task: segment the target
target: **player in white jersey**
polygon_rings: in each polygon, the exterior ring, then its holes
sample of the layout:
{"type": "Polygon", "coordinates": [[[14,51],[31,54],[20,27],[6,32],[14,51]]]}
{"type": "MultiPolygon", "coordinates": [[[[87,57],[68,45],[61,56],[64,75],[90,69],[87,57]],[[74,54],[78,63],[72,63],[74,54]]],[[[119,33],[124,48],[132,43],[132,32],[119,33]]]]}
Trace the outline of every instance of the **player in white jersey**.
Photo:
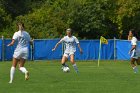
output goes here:
{"type": "Polygon", "coordinates": [[[131,59],[131,65],[134,71],[135,74],[136,72],[137,74],[138,70],[136,66],[135,62],[138,62],[138,54],[139,50],[138,52],[137,41],[138,41],[135,34],[135,31],[133,29],[129,31],[129,35],[127,36],[132,37],[127,40],[131,40],[131,43],[132,47],[129,52],[131,59]]]}
{"type": "Polygon", "coordinates": [[[78,69],[74,60],[74,54],[76,51],[75,42],[77,44],[81,54],[82,52],[82,50],[79,43],[78,39],[74,36],[72,36],[72,33],[70,28],[66,30],[67,34],[67,36],[63,36],[65,37],[61,39],[55,46],[52,50],[53,52],[55,50],[60,43],[64,42],[65,46],[65,48],[64,55],[63,55],[61,63],[63,67],[64,67],[68,66],[64,63],[68,60],[69,55],[70,56],[70,60],[76,72],[78,72],[78,69]]]}
{"type": "Polygon", "coordinates": [[[14,77],[15,69],[18,63],[19,63],[19,70],[23,73],[25,74],[25,80],[28,80],[29,78],[29,73],[24,66],[25,62],[28,57],[28,44],[32,42],[30,38],[30,35],[25,31],[24,30],[24,24],[20,22],[17,24],[17,26],[19,31],[15,32],[12,39],[11,43],[6,46],[10,46],[14,45],[15,42],[17,42],[17,46],[15,50],[13,55],[13,59],[12,66],[10,72],[10,79],[9,83],[12,83],[14,77]]]}

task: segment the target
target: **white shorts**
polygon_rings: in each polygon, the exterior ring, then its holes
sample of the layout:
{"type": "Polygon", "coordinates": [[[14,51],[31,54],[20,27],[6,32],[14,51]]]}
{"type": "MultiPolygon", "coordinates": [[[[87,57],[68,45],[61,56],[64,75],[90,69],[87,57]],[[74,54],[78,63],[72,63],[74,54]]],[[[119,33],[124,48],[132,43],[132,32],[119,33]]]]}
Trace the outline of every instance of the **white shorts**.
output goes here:
{"type": "Polygon", "coordinates": [[[73,54],[75,53],[73,52],[65,52],[63,56],[67,57],[67,58],[73,54]]]}
{"type": "Polygon", "coordinates": [[[137,50],[133,50],[130,55],[132,59],[133,58],[138,59],[138,57],[136,51],[137,50]]]}
{"type": "Polygon", "coordinates": [[[15,49],[13,56],[14,58],[19,59],[21,58],[26,59],[28,58],[28,48],[22,48],[20,49],[15,49]]]}

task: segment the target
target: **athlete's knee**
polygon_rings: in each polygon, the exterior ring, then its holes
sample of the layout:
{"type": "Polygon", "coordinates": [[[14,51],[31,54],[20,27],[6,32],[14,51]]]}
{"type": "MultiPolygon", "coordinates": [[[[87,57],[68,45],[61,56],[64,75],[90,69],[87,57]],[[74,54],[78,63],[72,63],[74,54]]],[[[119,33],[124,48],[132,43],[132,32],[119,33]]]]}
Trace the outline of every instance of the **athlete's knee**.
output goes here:
{"type": "Polygon", "coordinates": [[[67,59],[67,57],[65,56],[62,57],[62,62],[65,62],[67,59]]]}
{"type": "Polygon", "coordinates": [[[129,63],[134,64],[135,61],[132,61],[129,63]]]}
{"type": "Polygon", "coordinates": [[[12,63],[12,67],[15,67],[16,69],[17,63],[12,63]]]}
{"type": "Polygon", "coordinates": [[[75,63],[74,59],[70,59],[71,63],[74,64],[75,63]]]}
{"type": "Polygon", "coordinates": [[[130,64],[133,66],[135,66],[135,61],[137,61],[133,58],[132,57],[130,64]]]}
{"type": "Polygon", "coordinates": [[[70,59],[71,62],[74,62],[74,59],[70,59]]]}
{"type": "Polygon", "coordinates": [[[21,67],[18,67],[19,70],[21,70],[21,67]]]}

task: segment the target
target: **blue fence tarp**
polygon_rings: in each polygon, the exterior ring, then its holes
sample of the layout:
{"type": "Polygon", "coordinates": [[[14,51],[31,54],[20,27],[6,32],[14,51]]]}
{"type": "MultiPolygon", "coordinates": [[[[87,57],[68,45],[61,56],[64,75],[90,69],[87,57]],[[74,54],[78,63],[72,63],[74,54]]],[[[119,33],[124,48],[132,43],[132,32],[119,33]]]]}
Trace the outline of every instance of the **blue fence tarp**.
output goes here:
{"type": "MultiPolygon", "coordinates": [[[[52,49],[58,41],[59,40],[35,40],[34,43],[34,59],[36,60],[53,59],[61,59],[62,55],[62,45],[59,45],[59,46],[56,50],[55,52],[50,51],[52,50],[52,49]]],[[[100,41],[98,40],[80,40],[80,44],[82,49],[83,49],[83,54],[80,54],[78,47],[77,46],[77,50],[75,54],[75,59],[78,60],[96,60],[98,59],[99,51],[99,45],[100,41]]],[[[116,40],[116,47],[117,51],[116,49],[117,56],[116,58],[120,60],[127,60],[131,57],[128,54],[128,52],[131,46],[129,41],[126,41],[116,40]],[[123,46],[128,46],[126,47],[123,46]],[[124,41],[124,45],[123,43],[124,41]]],[[[101,53],[101,59],[106,60],[106,59],[109,60],[114,59],[114,40],[109,40],[107,46],[106,44],[102,44],[101,53]]]]}
{"type": "MultiPolygon", "coordinates": [[[[52,48],[54,48],[54,47],[59,40],[58,39],[56,40],[34,40],[34,48],[32,52],[30,45],[29,48],[29,56],[28,60],[29,58],[30,60],[32,55],[35,61],[36,60],[46,60],[61,59],[62,57],[62,44],[60,44],[56,50],[57,51],[52,52],[52,48]],[[32,54],[33,51],[33,55],[32,54]]],[[[109,40],[107,46],[106,44],[102,44],[101,53],[101,59],[106,60],[110,60],[114,59],[114,49],[116,49],[115,56],[116,54],[116,60],[129,60],[130,58],[128,51],[130,50],[131,46],[131,45],[130,41],[124,40],[117,40],[115,41],[116,43],[114,48],[114,40],[109,40]]],[[[97,60],[99,55],[99,45],[100,41],[98,40],[80,40],[80,44],[82,49],[83,49],[83,54],[80,54],[78,47],[77,48],[75,55],[75,59],[78,60],[97,60]]],[[[14,50],[16,45],[8,47],[6,46],[12,41],[7,39],[5,40],[4,41],[4,59],[7,60],[11,60],[13,56],[14,50]]],[[[0,40],[0,60],[2,60],[2,40],[0,40]]],[[[140,48],[140,41],[138,45],[140,48]]]]}
{"type": "Polygon", "coordinates": [[[10,40],[4,40],[4,53],[5,55],[4,56],[5,60],[11,60],[13,56],[14,50],[16,45],[12,46],[8,46],[10,47],[6,46],[12,41],[10,40]]]}
{"type": "Polygon", "coordinates": [[[118,40],[116,42],[116,49],[117,59],[119,60],[123,59],[126,60],[130,59],[130,55],[128,53],[131,48],[131,44],[130,43],[132,42],[128,41],[124,41],[118,40]]]}
{"type": "Polygon", "coordinates": [[[34,40],[34,53],[33,57],[34,55],[34,60],[39,60],[54,59],[61,59],[62,55],[62,45],[60,44],[54,52],[52,52],[52,48],[54,48],[55,44],[60,40],[34,40]]]}
{"type": "Polygon", "coordinates": [[[2,40],[0,38],[0,60],[2,60],[2,40]]]}
{"type": "MultiPolygon", "coordinates": [[[[83,50],[83,54],[81,55],[77,46],[77,50],[75,54],[75,59],[80,60],[93,60],[98,59],[99,51],[99,44],[100,44],[99,40],[81,40],[80,43],[81,47],[83,50]]],[[[102,44],[101,53],[101,59],[113,59],[114,57],[114,41],[110,40],[109,41],[108,45],[104,44],[102,44]]]]}

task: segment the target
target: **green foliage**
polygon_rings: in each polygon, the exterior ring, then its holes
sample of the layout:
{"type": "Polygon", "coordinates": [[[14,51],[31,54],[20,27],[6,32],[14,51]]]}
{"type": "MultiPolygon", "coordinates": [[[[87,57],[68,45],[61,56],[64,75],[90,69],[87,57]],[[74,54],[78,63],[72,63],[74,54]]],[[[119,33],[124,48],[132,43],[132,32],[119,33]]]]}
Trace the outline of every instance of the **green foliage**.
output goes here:
{"type": "Polygon", "coordinates": [[[17,21],[23,21],[25,24],[26,30],[30,33],[33,38],[60,38],[64,36],[65,34],[65,30],[70,27],[74,30],[74,35],[75,35],[82,39],[96,39],[100,37],[102,35],[106,37],[107,38],[113,38],[114,36],[118,38],[124,38],[128,37],[126,36],[129,30],[130,29],[134,28],[139,31],[140,30],[139,26],[140,14],[139,12],[140,8],[140,1],[138,0],[46,0],[14,0],[1,0],[0,9],[0,20],[1,34],[5,36],[6,37],[12,37],[12,35],[17,29],[15,25],[17,21]]]}
{"type": "Polygon", "coordinates": [[[127,29],[127,33],[129,29],[136,28],[135,26],[131,27],[127,27],[126,29],[123,29],[124,27],[129,25],[131,24],[126,23],[126,20],[128,23],[129,20],[133,21],[132,20],[131,18],[136,16],[137,12],[140,12],[138,11],[140,8],[140,3],[139,5],[140,1],[138,0],[116,0],[116,6],[115,4],[116,7],[113,12],[114,14],[115,15],[111,15],[110,18],[112,22],[117,24],[117,26],[119,33],[120,39],[121,37],[125,32],[122,32],[127,29]],[[125,23],[123,23],[124,21],[125,23]]]}
{"type": "MultiPolygon", "coordinates": [[[[5,31],[5,29],[9,27],[12,21],[11,16],[8,14],[6,12],[2,4],[3,1],[1,0],[0,3],[0,26],[1,30],[0,28],[0,34],[2,33],[8,36],[9,31],[5,31]]],[[[0,37],[1,37],[2,36],[0,36],[0,37]]]]}

